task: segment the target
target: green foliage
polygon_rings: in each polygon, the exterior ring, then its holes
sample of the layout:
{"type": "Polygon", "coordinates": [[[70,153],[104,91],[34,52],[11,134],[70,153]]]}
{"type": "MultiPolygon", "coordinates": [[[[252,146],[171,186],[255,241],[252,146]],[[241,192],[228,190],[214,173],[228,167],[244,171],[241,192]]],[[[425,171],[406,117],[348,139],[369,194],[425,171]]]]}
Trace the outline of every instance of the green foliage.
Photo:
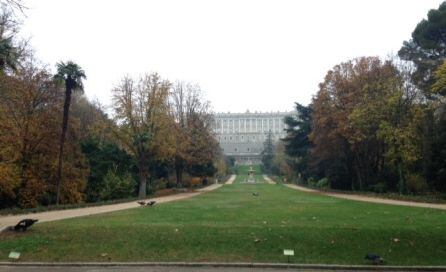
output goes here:
{"type": "Polygon", "coordinates": [[[404,42],[403,46],[398,53],[401,58],[411,61],[415,64],[416,70],[412,77],[414,81],[424,92],[430,100],[426,109],[427,117],[423,125],[424,129],[422,138],[423,148],[423,174],[431,188],[442,191],[446,191],[446,156],[444,138],[444,116],[445,108],[444,104],[446,92],[446,66],[445,62],[446,56],[446,2],[442,2],[438,9],[433,9],[428,12],[427,19],[423,19],[416,27],[413,32],[411,40],[404,42]]]}
{"type": "Polygon", "coordinates": [[[112,169],[115,174],[122,178],[129,173],[130,173],[136,176],[137,172],[133,158],[123,150],[119,148],[116,144],[110,142],[102,143],[97,139],[93,138],[89,138],[82,142],[81,145],[82,151],[87,158],[89,164],[90,172],[86,189],[86,198],[87,202],[93,202],[103,200],[100,195],[102,190],[105,185],[105,177],[112,169]]]}
{"type": "Polygon", "coordinates": [[[54,76],[55,80],[65,84],[65,88],[70,91],[83,91],[83,80],[86,79],[86,75],[83,69],[77,64],[72,61],[62,62],[57,63],[57,72],[54,76]]]}
{"type": "Polygon", "coordinates": [[[18,44],[17,39],[17,35],[19,31],[20,23],[15,15],[14,10],[2,3],[0,7],[0,68],[0,72],[3,73],[7,71],[16,71],[20,64],[20,59],[22,56],[24,50],[18,44]]]}
{"type": "Polygon", "coordinates": [[[110,169],[105,176],[103,182],[103,186],[100,191],[99,195],[102,200],[110,200],[124,198],[128,198],[134,195],[136,186],[136,182],[135,181],[130,174],[124,174],[122,177],[117,174],[115,169],[110,169]]]}
{"type": "Polygon", "coordinates": [[[409,174],[407,178],[407,187],[409,192],[418,194],[425,193],[428,189],[428,185],[425,179],[422,175],[418,174],[409,174]]]}
{"type": "Polygon", "coordinates": [[[317,188],[322,189],[329,189],[330,187],[329,179],[327,178],[323,178],[318,181],[317,180],[316,186],[317,188]]]}
{"type": "Polygon", "coordinates": [[[446,95],[446,61],[444,61],[442,65],[435,71],[435,76],[434,74],[435,81],[431,88],[433,93],[442,95],[446,95]]]}
{"type": "Polygon", "coordinates": [[[309,134],[311,133],[312,111],[312,105],[304,106],[298,103],[295,104],[297,114],[294,116],[287,116],[284,120],[286,126],[286,136],[283,140],[285,147],[285,154],[289,156],[293,160],[288,160],[288,162],[297,173],[304,179],[308,177],[309,173],[308,165],[311,145],[309,138],[309,134]]]}
{"type": "Polygon", "coordinates": [[[264,144],[264,148],[261,154],[262,156],[261,160],[262,162],[262,167],[265,173],[272,173],[273,169],[274,149],[274,145],[272,137],[272,133],[271,130],[267,132],[266,137],[264,144]]]}
{"type": "Polygon", "coordinates": [[[430,87],[433,82],[433,74],[437,67],[442,64],[446,56],[446,2],[443,2],[438,9],[434,9],[429,11],[427,16],[427,20],[424,19],[417,25],[412,34],[412,39],[403,43],[403,45],[398,54],[402,59],[412,61],[415,65],[417,70],[413,75],[414,80],[426,93],[430,93],[430,87]]]}
{"type": "Polygon", "coordinates": [[[309,179],[308,177],[307,183],[309,187],[316,188],[317,186],[317,182],[318,182],[316,178],[312,177],[310,177],[309,179]]]}
{"type": "Polygon", "coordinates": [[[379,183],[370,186],[370,190],[376,193],[386,193],[387,191],[387,184],[384,182],[377,182],[379,183]]]}
{"type": "Polygon", "coordinates": [[[208,176],[208,177],[212,176],[217,173],[217,170],[214,165],[210,160],[209,162],[203,163],[199,163],[188,166],[187,171],[190,174],[194,176],[208,176]]]}

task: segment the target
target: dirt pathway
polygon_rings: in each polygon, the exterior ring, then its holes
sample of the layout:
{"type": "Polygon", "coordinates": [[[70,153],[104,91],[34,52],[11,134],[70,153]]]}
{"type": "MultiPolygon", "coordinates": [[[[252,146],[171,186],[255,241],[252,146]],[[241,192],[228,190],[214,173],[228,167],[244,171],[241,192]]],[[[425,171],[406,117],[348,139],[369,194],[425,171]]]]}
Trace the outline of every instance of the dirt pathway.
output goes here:
{"type": "Polygon", "coordinates": [[[263,175],[263,179],[269,184],[276,184],[276,182],[275,182],[266,175],[263,175]]]}
{"type": "Polygon", "coordinates": [[[414,207],[418,207],[438,209],[446,210],[446,204],[442,204],[426,203],[406,201],[389,199],[380,198],[364,196],[339,193],[328,192],[324,192],[307,188],[293,184],[286,184],[284,185],[290,188],[306,192],[321,194],[339,198],[352,200],[384,204],[397,205],[414,207]]]}
{"type": "MultiPolygon", "coordinates": [[[[52,221],[76,217],[85,216],[116,211],[127,209],[140,207],[140,205],[135,201],[123,203],[91,207],[71,209],[44,212],[27,214],[16,215],[0,216],[0,231],[9,226],[14,225],[22,219],[29,218],[37,219],[41,222],[52,221]]],[[[198,190],[194,192],[183,193],[149,199],[156,201],[157,204],[190,198],[219,188],[223,184],[214,184],[198,190]]]]}
{"type": "Polygon", "coordinates": [[[229,179],[227,180],[225,184],[233,184],[234,180],[235,182],[236,176],[237,175],[231,175],[229,179]]]}

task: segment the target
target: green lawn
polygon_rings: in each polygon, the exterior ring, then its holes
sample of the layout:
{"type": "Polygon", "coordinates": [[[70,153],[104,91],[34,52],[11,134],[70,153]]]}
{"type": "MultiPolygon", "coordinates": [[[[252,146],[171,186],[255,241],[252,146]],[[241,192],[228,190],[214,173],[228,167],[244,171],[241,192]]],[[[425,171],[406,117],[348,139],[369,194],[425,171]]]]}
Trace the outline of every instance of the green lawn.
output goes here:
{"type": "Polygon", "coordinates": [[[297,263],[357,264],[366,264],[363,258],[367,251],[383,255],[388,265],[446,265],[446,211],[375,204],[345,200],[299,192],[280,185],[260,184],[239,184],[235,183],[190,199],[158,205],[151,208],[138,208],[101,215],[37,224],[26,233],[13,235],[3,234],[0,238],[0,260],[6,261],[10,251],[21,251],[21,261],[194,261],[287,262],[282,253],[283,249],[294,249],[296,255],[291,261],[297,263]],[[252,196],[253,191],[259,192],[259,197],[252,196]]]}
{"type": "Polygon", "coordinates": [[[261,183],[266,181],[263,178],[262,172],[260,166],[261,165],[246,166],[248,165],[241,165],[237,167],[237,176],[235,182],[236,183],[241,183],[245,182],[248,176],[248,171],[252,168],[253,171],[254,169],[254,176],[257,182],[261,183]]]}
{"type": "Polygon", "coordinates": [[[262,173],[260,165],[254,165],[250,166],[246,165],[241,165],[239,166],[238,166],[236,171],[238,175],[248,175],[248,171],[252,168],[253,169],[255,174],[260,174],[262,173]]]}

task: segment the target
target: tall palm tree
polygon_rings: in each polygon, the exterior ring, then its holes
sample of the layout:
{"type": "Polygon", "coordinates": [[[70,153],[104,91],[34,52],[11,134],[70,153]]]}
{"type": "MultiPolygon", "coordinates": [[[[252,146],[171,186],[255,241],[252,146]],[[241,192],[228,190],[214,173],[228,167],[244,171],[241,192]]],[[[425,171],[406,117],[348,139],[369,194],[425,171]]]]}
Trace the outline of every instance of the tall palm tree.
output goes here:
{"type": "Polygon", "coordinates": [[[71,96],[73,91],[83,91],[83,85],[82,80],[87,78],[86,77],[85,73],[80,66],[75,63],[71,61],[65,62],[67,63],[61,62],[57,64],[57,74],[53,77],[58,81],[65,84],[65,98],[63,112],[62,131],[60,141],[58,162],[57,177],[56,205],[59,205],[61,183],[62,181],[62,167],[64,146],[68,125],[70,102],[71,104],[71,96]]]}

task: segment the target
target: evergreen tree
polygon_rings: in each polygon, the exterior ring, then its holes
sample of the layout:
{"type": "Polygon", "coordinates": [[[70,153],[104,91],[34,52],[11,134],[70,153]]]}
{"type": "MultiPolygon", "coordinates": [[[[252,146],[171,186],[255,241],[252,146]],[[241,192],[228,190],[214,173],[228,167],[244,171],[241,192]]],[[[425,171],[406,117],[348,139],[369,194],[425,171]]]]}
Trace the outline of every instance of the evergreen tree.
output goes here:
{"type": "Polygon", "coordinates": [[[403,45],[398,54],[402,59],[412,61],[416,67],[416,71],[414,74],[414,79],[418,86],[429,94],[433,79],[433,73],[442,63],[446,56],[446,2],[443,2],[437,10],[433,9],[428,12],[428,18],[420,21],[412,33],[412,39],[403,43],[403,45]]]}
{"type": "Polygon", "coordinates": [[[308,137],[311,132],[311,127],[312,117],[311,119],[312,109],[311,105],[306,106],[296,103],[296,116],[287,116],[284,121],[287,127],[286,130],[287,136],[282,140],[285,145],[285,154],[294,159],[290,163],[294,169],[296,171],[301,174],[303,178],[308,178],[308,168],[309,152],[311,145],[308,137]]]}
{"type": "Polygon", "coordinates": [[[262,162],[264,170],[267,174],[272,172],[273,161],[274,157],[274,147],[273,138],[271,130],[270,129],[266,135],[266,139],[264,143],[264,149],[262,152],[262,162]]]}

